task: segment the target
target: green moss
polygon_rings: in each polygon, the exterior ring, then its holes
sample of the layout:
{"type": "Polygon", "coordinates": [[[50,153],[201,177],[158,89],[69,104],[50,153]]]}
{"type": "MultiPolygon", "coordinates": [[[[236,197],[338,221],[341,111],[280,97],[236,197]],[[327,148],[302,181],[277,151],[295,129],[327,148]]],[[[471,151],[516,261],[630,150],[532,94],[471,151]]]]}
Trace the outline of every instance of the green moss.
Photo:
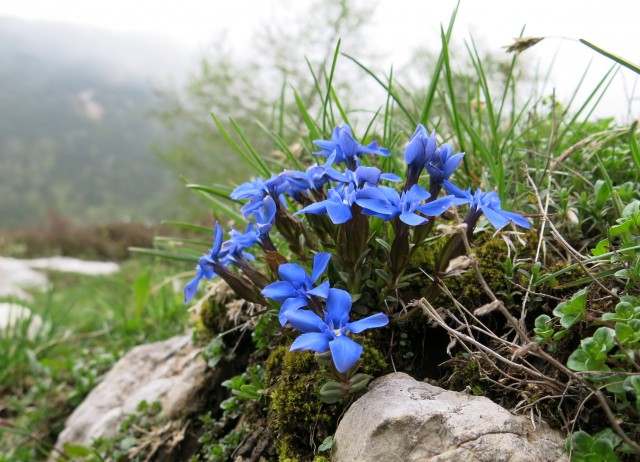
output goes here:
{"type": "MultiPolygon", "coordinates": [[[[289,352],[289,345],[283,345],[273,350],[265,364],[265,386],[271,391],[268,413],[268,426],[274,437],[278,460],[295,462],[310,461],[322,461],[326,458],[314,454],[326,437],[334,434],[337,426],[337,416],[341,415],[350,400],[331,405],[322,403],[319,399],[319,390],[329,379],[325,368],[318,365],[314,353],[309,351],[289,352]]],[[[374,347],[375,342],[372,335],[358,337],[364,346],[363,361],[359,371],[373,376],[378,375],[386,369],[386,363],[381,352],[374,347]]]]}

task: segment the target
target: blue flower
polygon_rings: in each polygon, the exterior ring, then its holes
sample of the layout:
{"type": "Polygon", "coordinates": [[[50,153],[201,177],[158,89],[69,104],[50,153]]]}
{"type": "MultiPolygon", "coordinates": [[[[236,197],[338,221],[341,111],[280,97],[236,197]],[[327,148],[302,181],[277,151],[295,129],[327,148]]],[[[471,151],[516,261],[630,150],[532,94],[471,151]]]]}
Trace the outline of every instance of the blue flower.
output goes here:
{"type": "Polygon", "coordinates": [[[317,297],[326,298],[329,290],[329,282],[327,281],[317,286],[314,285],[326,268],[331,257],[327,252],[315,255],[313,265],[312,274],[310,277],[299,264],[289,263],[281,264],[278,268],[279,275],[282,280],[268,285],[262,291],[262,295],[283,304],[278,318],[283,326],[286,322],[286,318],[287,314],[300,308],[308,306],[313,297],[317,297]]]}
{"type": "Polygon", "coordinates": [[[348,336],[352,333],[356,334],[368,329],[381,327],[389,323],[388,317],[382,313],[378,313],[354,322],[349,322],[349,313],[352,305],[350,293],[340,289],[329,289],[326,304],[327,309],[324,313],[324,320],[314,313],[307,310],[300,310],[286,313],[286,319],[291,325],[302,333],[291,345],[290,351],[310,350],[320,353],[330,350],[332,358],[337,370],[342,373],[346,372],[356,364],[362,353],[363,347],[348,336]]]}
{"type": "Polygon", "coordinates": [[[444,184],[448,192],[452,194],[457,198],[461,199],[460,203],[470,203],[470,208],[464,221],[468,225],[470,229],[473,229],[481,215],[484,214],[491,224],[498,230],[499,230],[511,222],[528,230],[531,225],[525,217],[516,213],[502,210],[500,197],[494,192],[484,192],[478,188],[475,193],[471,194],[471,189],[462,190],[446,180],[444,184]]]}
{"type": "Polygon", "coordinates": [[[431,190],[435,187],[439,190],[445,181],[447,181],[461,162],[464,156],[464,153],[452,154],[452,145],[446,144],[438,148],[435,153],[426,163],[426,168],[430,176],[431,182],[431,190]]]}
{"type": "Polygon", "coordinates": [[[275,200],[285,201],[282,195],[291,187],[284,174],[274,175],[268,180],[264,180],[259,177],[252,181],[243,183],[239,186],[231,193],[230,198],[233,200],[250,199],[241,209],[244,216],[249,217],[257,210],[263,206],[263,201],[267,196],[271,196],[275,200]]]}
{"type": "Polygon", "coordinates": [[[421,173],[425,166],[432,158],[436,151],[436,136],[435,131],[429,136],[424,126],[420,124],[416,129],[405,148],[404,157],[408,167],[406,190],[417,183],[421,173]]]}
{"type": "Polygon", "coordinates": [[[315,215],[321,215],[328,214],[334,224],[342,224],[352,219],[352,213],[351,208],[356,198],[357,191],[352,184],[347,185],[342,185],[329,189],[327,193],[327,199],[322,201],[316,202],[305,207],[295,214],[309,213],[315,215]]]}
{"type": "Polygon", "coordinates": [[[334,161],[339,163],[346,162],[350,167],[350,169],[355,169],[358,163],[357,158],[363,154],[372,154],[389,157],[390,153],[387,149],[379,147],[377,143],[373,142],[365,147],[358,143],[354,138],[351,129],[347,124],[334,129],[331,140],[316,140],[312,142],[322,149],[313,154],[329,157],[335,152],[336,156],[334,161]]]}
{"type": "Polygon", "coordinates": [[[407,191],[403,191],[401,195],[397,190],[389,187],[365,188],[358,192],[356,203],[361,207],[364,214],[375,216],[387,221],[397,217],[405,224],[415,226],[426,223],[428,219],[415,212],[420,212],[428,216],[437,216],[441,214],[454,204],[454,196],[446,196],[423,204],[423,202],[430,198],[430,194],[416,183],[407,191]]]}
{"type": "Polygon", "coordinates": [[[222,248],[223,232],[222,228],[217,221],[214,228],[213,247],[208,255],[205,255],[200,258],[196,267],[197,273],[195,277],[184,287],[184,299],[185,303],[192,299],[196,292],[200,280],[204,277],[210,279],[216,276],[216,272],[230,263],[230,260],[227,259],[227,251],[222,248]]]}
{"type": "Polygon", "coordinates": [[[327,160],[325,164],[321,166],[316,164],[310,167],[304,172],[286,169],[284,173],[287,177],[291,187],[289,193],[296,199],[300,193],[305,193],[310,189],[314,190],[319,192],[323,190],[325,184],[332,180],[342,182],[348,182],[349,178],[332,168],[333,163],[335,160],[336,156],[335,151],[327,160]]]}

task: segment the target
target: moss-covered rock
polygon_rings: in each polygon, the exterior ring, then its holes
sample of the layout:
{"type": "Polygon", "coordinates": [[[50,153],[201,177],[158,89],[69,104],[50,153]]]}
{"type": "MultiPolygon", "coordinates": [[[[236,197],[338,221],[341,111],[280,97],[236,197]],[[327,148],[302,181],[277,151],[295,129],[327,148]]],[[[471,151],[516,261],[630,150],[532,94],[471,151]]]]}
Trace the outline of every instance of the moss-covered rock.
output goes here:
{"type": "MultiPolygon", "coordinates": [[[[325,367],[319,365],[312,351],[290,352],[288,344],[274,348],[265,364],[265,385],[269,391],[268,427],[274,438],[279,461],[301,462],[306,461],[320,462],[327,459],[316,453],[317,449],[327,437],[336,432],[337,418],[351,401],[349,398],[335,404],[322,403],[319,398],[319,390],[331,377],[325,367]]],[[[358,340],[363,343],[364,348],[361,367],[358,372],[365,373],[373,376],[380,375],[387,367],[382,353],[373,346],[374,342],[369,336],[360,336],[358,340]]]]}

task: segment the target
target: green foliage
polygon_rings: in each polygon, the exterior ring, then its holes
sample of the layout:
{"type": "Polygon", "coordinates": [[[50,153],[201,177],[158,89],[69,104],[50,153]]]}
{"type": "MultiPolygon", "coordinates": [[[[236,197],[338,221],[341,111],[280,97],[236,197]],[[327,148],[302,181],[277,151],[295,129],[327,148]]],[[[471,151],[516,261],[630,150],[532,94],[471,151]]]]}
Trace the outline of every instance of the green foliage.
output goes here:
{"type": "Polygon", "coordinates": [[[177,183],[153,156],[152,142],[161,143],[162,133],[160,125],[147,113],[154,104],[154,93],[147,80],[153,75],[148,69],[140,76],[117,71],[133,55],[142,68],[151,68],[150,48],[136,41],[125,45],[108,33],[82,30],[78,33],[78,28],[23,22],[4,17],[1,22],[0,66],[3,78],[0,111],[0,214],[0,228],[33,227],[44,224],[49,213],[54,212],[81,224],[100,223],[131,218],[137,221],[158,220],[169,210],[177,211],[174,193],[177,183]],[[97,48],[102,50],[97,53],[86,53],[97,48]]]}
{"type": "Polygon", "coordinates": [[[138,405],[134,414],[128,415],[120,426],[118,434],[110,438],[104,439],[99,439],[93,443],[95,450],[103,454],[106,459],[118,462],[140,462],[151,460],[158,449],[158,443],[175,429],[166,427],[161,411],[163,406],[158,402],[149,403],[142,401],[138,405]]]}
{"type": "Polygon", "coordinates": [[[587,289],[582,289],[577,292],[567,301],[560,303],[553,311],[554,316],[558,317],[560,323],[566,330],[581,320],[586,319],[586,313],[585,309],[587,296],[587,289]]]}
{"type": "Polygon", "coordinates": [[[619,460],[613,450],[620,444],[621,439],[609,429],[607,429],[591,437],[588,433],[582,431],[578,431],[572,434],[566,441],[566,449],[571,455],[571,460],[577,462],[617,462],[619,460]]]}
{"type": "MultiPolygon", "coordinates": [[[[102,375],[130,348],[141,343],[164,339],[184,332],[188,314],[184,309],[181,295],[173,292],[167,284],[167,277],[174,271],[165,265],[144,260],[124,262],[120,273],[108,276],[88,276],[60,273],[48,274],[53,286],[46,292],[31,292],[34,300],[26,305],[43,319],[43,327],[34,340],[29,339],[22,328],[0,338],[3,353],[0,357],[0,407],[4,409],[0,429],[0,452],[12,462],[32,462],[46,459],[67,417],[72,411],[99,382],[102,375]],[[136,289],[132,286],[140,273],[151,273],[149,290],[145,303],[136,305],[136,289]]],[[[101,460],[94,454],[87,456],[88,460],[101,460]]],[[[71,448],[77,452],[83,449],[71,448]]]]}

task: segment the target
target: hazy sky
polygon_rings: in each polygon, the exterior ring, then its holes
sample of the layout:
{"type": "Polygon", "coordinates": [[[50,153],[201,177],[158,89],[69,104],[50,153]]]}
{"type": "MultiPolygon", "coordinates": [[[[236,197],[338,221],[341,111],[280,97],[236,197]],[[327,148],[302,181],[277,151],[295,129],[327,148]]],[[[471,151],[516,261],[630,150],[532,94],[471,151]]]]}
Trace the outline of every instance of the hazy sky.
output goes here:
{"type": "MultiPolygon", "coordinates": [[[[207,1],[191,0],[174,1],[150,0],[5,0],[0,3],[0,14],[36,20],[53,20],[100,26],[118,31],[150,32],[171,37],[195,51],[203,49],[224,29],[239,51],[250,46],[251,31],[283,11],[299,8],[301,3],[290,0],[211,0],[207,1]]],[[[640,0],[540,0],[528,1],[506,0],[462,0],[454,36],[459,43],[471,34],[489,51],[502,52],[502,46],[509,44],[526,24],[525,36],[585,38],[635,63],[640,63],[640,0]]],[[[387,52],[388,63],[402,64],[409,55],[409,50],[419,45],[438,47],[440,23],[447,23],[456,0],[378,0],[369,42],[379,49],[387,52]]],[[[571,93],[591,59],[590,82],[596,82],[612,63],[575,41],[550,38],[528,51],[530,63],[545,69],[555,56],[554,74],[551,83],[561,96],[571,93]]],[[[623,120],[627,119],[627,100],[637,82],[636,74],[622,69],[602,105],[599,114],[615,114],[623,120]]],[[[632,117],[640,118],[640,103],[636,97],[632,117]]]]}

